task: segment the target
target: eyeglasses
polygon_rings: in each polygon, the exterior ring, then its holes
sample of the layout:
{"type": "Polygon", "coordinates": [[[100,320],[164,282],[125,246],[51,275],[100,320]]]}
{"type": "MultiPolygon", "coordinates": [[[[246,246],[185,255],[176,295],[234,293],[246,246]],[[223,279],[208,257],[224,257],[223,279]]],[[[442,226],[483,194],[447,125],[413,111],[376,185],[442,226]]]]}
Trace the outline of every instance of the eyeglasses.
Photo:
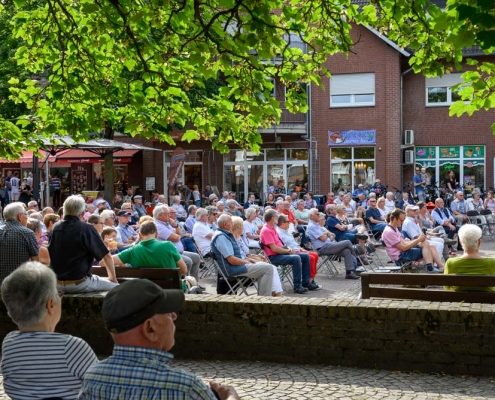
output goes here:
{"type": "Polygon", "coordinates": [[[28,215],[27,213],[19,213],[19,215],[25,216],[29,216],[28,215]]]}

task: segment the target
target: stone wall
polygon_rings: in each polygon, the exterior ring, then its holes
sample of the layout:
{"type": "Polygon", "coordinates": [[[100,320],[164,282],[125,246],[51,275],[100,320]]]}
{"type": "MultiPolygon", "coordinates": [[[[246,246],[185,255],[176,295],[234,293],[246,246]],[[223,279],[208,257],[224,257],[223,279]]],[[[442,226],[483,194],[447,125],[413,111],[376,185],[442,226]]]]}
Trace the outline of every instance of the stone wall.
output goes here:
{"type": "MultiPolygon", "coordinates": [[[[242,297],[207,295],[189,295],[177,321],[176,342],[173,352],[177,357],[216,360],[243,360],[298,363],[324,364],[385,369],[487,375],[495,375],[495,335],[494,306],[477,304],[434,303],[415,301],[383,300],[330,300],[322,299],[242,297]]],[[[100,314],[103,295],[64,297],[62,320],[56,330],[82,337],[101,355],[111,354],[112,346],[111,337],[106,333],[100,314]]],[[[0,314],[0,336],[13,328],[3,308],[0,314]]]]}

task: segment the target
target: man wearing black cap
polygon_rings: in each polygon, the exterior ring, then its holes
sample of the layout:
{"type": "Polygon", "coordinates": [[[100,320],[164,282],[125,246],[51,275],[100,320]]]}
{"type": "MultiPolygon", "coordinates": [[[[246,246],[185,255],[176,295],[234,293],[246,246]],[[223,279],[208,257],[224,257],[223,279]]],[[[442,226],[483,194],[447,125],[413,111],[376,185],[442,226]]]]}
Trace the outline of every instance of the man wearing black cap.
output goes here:
{"type": "Polygon", "coordinates": [[[137,237],[137,233],[132,227],[128,225],[130,221],[132,214],[127,210],[121,210],[117,212],[118,220],[118,224],[117,229],[121,236],[123,243],[130,243],[134,242],[137,237]]]}
{"type": "Polygon", "coordinates": [[[141,279],[126,282],[110,291],[105,298],[102,309],[103,319],[115,343],[113,355],[88,369],[84,377],[79,399],[131,399],[135,400],[152,398],[216,399],[213,389],[220,399],[233,400],[239,398],[234,388],[210,381],[210,389],[196,376],[190,373],[170,366],[173,356],[169,351],[175,344],[175,322],[177,314],[184,302],[184,294],[179,290],[164,290],[149,280],[141,279]]]}

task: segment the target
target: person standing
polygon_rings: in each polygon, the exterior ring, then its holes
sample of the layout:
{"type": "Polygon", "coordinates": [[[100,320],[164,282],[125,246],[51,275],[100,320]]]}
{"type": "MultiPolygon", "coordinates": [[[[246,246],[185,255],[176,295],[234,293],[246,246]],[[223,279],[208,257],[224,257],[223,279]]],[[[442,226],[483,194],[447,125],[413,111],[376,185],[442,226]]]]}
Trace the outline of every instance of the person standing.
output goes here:
{"type": "Polygon", "coordinates": [[[425,187],[426,183],[423,179],[419,167],[415,167],[415,174],[413,177],[413,184],[415,189],[415,193],[419,201],[425,202],[425,187]]]}
{"type": "Polygon", "coordinates": [[[20,185],[19,172],[15,171],[14,175],[10,179],[10,202],[14,202],[18,201],[20,193],[20,185]]]}
{"type": "Polygon", "coordinates": [[[53,197],[53,207],[57,210],[61,205],[61,181],[58,175],[58,173],[55,173],[52,177],[53,197]]]}

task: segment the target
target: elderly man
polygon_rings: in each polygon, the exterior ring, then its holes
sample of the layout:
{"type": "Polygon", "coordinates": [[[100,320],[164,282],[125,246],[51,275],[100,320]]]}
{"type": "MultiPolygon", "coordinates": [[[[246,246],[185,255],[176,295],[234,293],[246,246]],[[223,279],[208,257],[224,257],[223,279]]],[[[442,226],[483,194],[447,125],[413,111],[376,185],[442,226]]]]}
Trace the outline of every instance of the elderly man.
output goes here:
{"type": "Polygon", "coordinates": [[[325,211],[329,204],[330,205],[336,205],[335,198],[335,194],[333,192],[329,192],[326,197],[327,200],[326,201],[324,205],[325,207],[325,211]]]}
{"type": "Polygon", "coordinates": [[[248,277],[257,279],[258,285],[258,295],[263,296],[272,296],[273,277],[274,269],[270,264],[264,263],[253,263],[246,259],[242,258],[240,249],[232,233],[232,217],[227,214],[223,214],[218,219],[218,230],[214,233],[211,245],[211,250],[215,256],[220,267],[227,277],[240,276],[248,277]]]}
{"type": "Polygon", "coordinates": [[[147,215],[146,209],[144,205],[143,204],[143,196],[139,195],[135,195],[133,199],[134,203],[134,209],[137,214],[137,217],[140,218],[147,215]]]}
{"type": "Polygon", "coordinates": [[[311,290],[316,290],[318,285],[310,283],[310,268],[309,257],[301,257],[290,248],[285,248],[276,230],[276,226],[278,222],[278,215],[276,210],[271,209],[266,211],[264,217],[266,224],[261,230],[260,235],[260,242],[263,245],[265,254],[274,265],[291,265],[293,274],[294,293],[303,294],[311,290]]]}
{"type": "Polygon", "coordinates": [[[131,218],[132,213],[127,210],[122,210],[122,209],[117,212],[118,221],[117,230],[117,237],[120,235],[121,240],[123,243],[130,244],[134,243],[138,236],[135,230],[129,225],[131,218]]]}
{"type": "Polygon", "coordinates": [[[310,219],[307,228],[307,234],[312,245],[319,255],[338,255],[344,257],[346,273],[345,279],[359,279],[359,276],[355,275],[353,271],[356,269],[356,260],[352,253],[352,244],[349,240],[345,240],[338,242],[334,241],[334,235],[319,224],[319,212],[315,207],[309,210],[309,217],[310,219]]]}
{"type": "Polygon", "coordinates": [[[157,200],[156,205],[164,205],[168,206],[165,195],[163,194],[159,194],[157,200]]]}
{"type": "Polygon", "coordinates": [[[38,211],[39,207],[37,201],[31,200],[33,201],[29,201],[27,205],[28,206],[28,210],[33,210],[38,211]]]}
{"type": "Polygon", "coordinates": [[[84,200],[79,196],[73,196],[67,198],[63,205],[64,219],[56,224],[53,229],[48,247],[51,261],[51,266],[57,276],[57,287],[67,293],[81,293],[97,291],[107,291],[117,285],[113,261],[111,255],[97,231],[89,224],[83,222],[79,219],[84,215],[85,205],[84,200]],[[95,259],[99,261],[103,259],[109,278],[105,279],[91,274],[92,265],[95,259]]]}
{"type": "Polygon", "coordinates": [[[352,193],[352,197],[358,197],[360,194],[364,194],[366,197],[366,193],[364,189],[364,185],[362,184],[358,184],[358,186],[352,193]]]}
{"type": "Polygon", "coordinates": [[[330,232],[334,234],[336,241],[339,242],[344,240],[348,240],[355,244],[359,244],[364,250],[365,246],[365,243],[369,236],[363,234],[359,234],[357,228],[356,230],[353,224],[344,224],[336,217],[337,213],[337,206],[334,204],[329,204],[326,209],[327,214],[326,227],[330,232]]]}
{"type": "Polygon", "coordinates": [[[5,207],[3,212],[5,224],[0,227],[0,282],[23,263],[30,260],[35,261],[39,260],[39,252],[36,237],[33,231],[27,228],[28,216],[22,203],[18,202],[14,202],[9,204],[5,207]]]}
{"type": "Polygon", "coordinates": [[[153,212],[153,217],[157,226],[158,234],[157,239],[162,241],[167,240],[173,243],[181,255],[188,268],[188,273],[199,281],[199,267],[201,259],[197,253],[186,251],[184,251],[184,247],[181,241],[182,233],[181,229],[178,223],[172,220],[170,216],[170,207],[162,206],[156,206],[153,212]]]}
{"type": "Polygon", "coordinates": [[[98,209],[98,208],[101,203],[105,204],[106,209],[110,209],[111,208],[109,204],[104,198],[105,191],[100,191],[97,193],[97,197],[92,204],[96,208],[94,209],[98,209]]]}
{"type": "Polygon", "coordinates": [[[207,255],[211,249],[211,242],[214,232],[212,228],[208,223],[208,218],[210,214],[215,214],[212,212],[210,212],[203,208],[197,208],[195,216],[196,222],[193,228],[192,235],[197,246],[199,250],[203,256],[207,255]]]}
{"type": "Polygon", "coordinates": [[[123,283],[108,293],[104,300],[102,310],[103,320],[115,343],[113,355],[89,368],[84,377],[79,399],[86,400],[99,398],[145,400],[149,399],[152,393],[155,399],[209,399],[236,400],[238,396],[232,387],[212,382],[207,386],[194,374],[170,366],[174,356],[169,352],[175,343],[175,322],[178,313],[184,302],[184,294],[179,290],[164,290],[154,283],[144,278],[123,283]]]}
{"type": "Polygon", "coordinates": [[[190,233],[192,233],[195,222],[196,224],[195,214],[197,210],[198,206],[197,208],[195,205],[190,205],[188,208],[188,216],[185,222],[185,226],[187,231],[190,233]]]}
{"type": "MultiPolygon", "coordinates": [[[[410,240],[414,240],[423,234],[417,220],[418,213],[419,207],[415,205],[407,205],[406,208],[406,217],[402,224],[402,228],[403,236],[405,236],[404,232],[410,240]]],[[[435,250],[439,255],[443,255],[446,260],[448,257],[448,247],[444,244],[444,239],[437,237],[427,236],[427,241],[425,242],[433,246],[432,251],[435,250]]]]}
{"type": "MultiPolygon", "coordinates": [[[[444,202],[442,198],[437,198],[435,201],[435,208],[431,214],[435,220],[437,224],[443,227],[449,239],[454,239],[458,232],[459,228],[456,224],[456,221],[454,217],[451,213],[448,208],[444,207],[444,202]]],[[[462,250],[461,242],[458,242],[457,250],[462,250]]]]}
{"type": "MultiPolygon", "coordinates": [[[[115,212],[112,210],[105,210],[99,215],[103,220],[105,227],[115,228],[115,212]]],[[[117,246],[120,249],[130,245],[135,241],[135,235],[130,237],[128,236],[126,237],[126,241],[123,240],[120,229],[117,229],[117,234],[116,238],[117,246]]],[[[119,225],[121,221],[125,219],[121,216],[119,219],[119,225]]],[[[126,223],[129,220],[126,218],[126,223]]]]}
{"type": "Polygon", "coordinates": [[[377,232],[383,232],[387,224],[385,222],[385,217],[381,215],[380,211],[377,207],[377,198],[373,198],[369,200],[369,207],[366,211],[365,216],[369,222],[371,229],[374,233],[377,232]]]}
{"type": "Polygon", "coordinates": [[[450,207],[453,215],[456,220],[456,225],[461,225],[468,222],[469,220],[466,214],[467,212],[467,206],[464,193],[461,191],[457,191],[456,197],[452,202],[450,207]]]}

